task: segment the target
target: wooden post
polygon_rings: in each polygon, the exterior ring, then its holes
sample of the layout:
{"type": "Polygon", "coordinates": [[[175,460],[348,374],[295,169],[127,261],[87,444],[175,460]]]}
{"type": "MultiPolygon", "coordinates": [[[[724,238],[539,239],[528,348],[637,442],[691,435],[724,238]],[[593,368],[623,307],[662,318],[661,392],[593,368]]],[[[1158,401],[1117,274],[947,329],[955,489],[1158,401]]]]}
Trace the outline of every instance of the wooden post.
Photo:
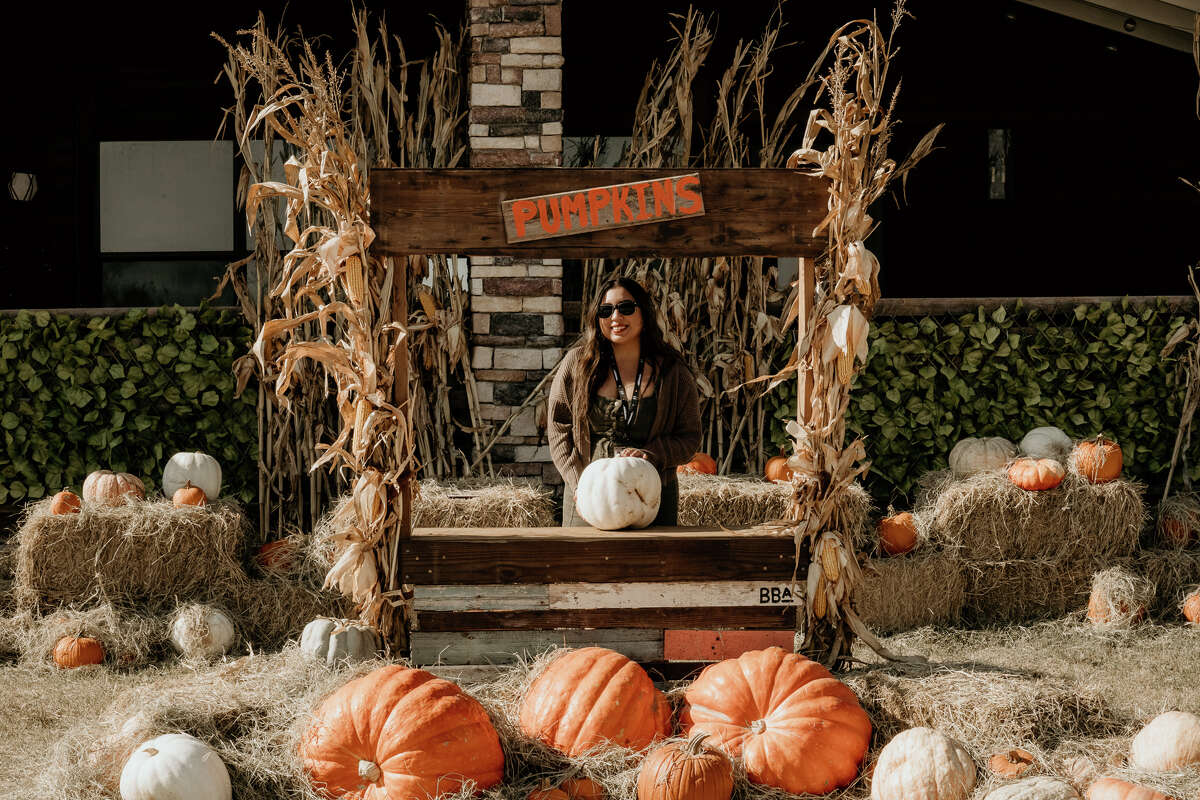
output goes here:
{"type": "MultiPolygon", "coordinates": [[[[801,258],[798,261],[797,287],[799,292],[797,322],[797,348],[802,342],[812,316],[815,297],[815,259],[801,258]]],[[[809,368],[804,365],[805,358],[810,354],[797,352],[797,374],[798,378],[797,395],[797,421],[803,424],[811,422],[812,405],[811,401],[812,381],[809,368]]],[[[814,347],[810,344],[810,353],[814,347]]]]}
{"type": "MultiPolygon", "coordinates": [[[[399,488],[400,520],[396,545],[393,551],[388,591],[403,591],[401,554],[404,542],[411,538],[412,470],[410,457],[410,465],[401,475],[399,488]]],[[[410,415],[409,408],[409,344],[406,332],[395,350],[395,361],[393,368],[392,398],[395,406],[403,413],[405,433],[404,442],[410,453],[397,455],[411,455],[412,444],[408,437],[406,421],[410,415]]],[[[409,274],[409,262],[407,257],[401,257],[393,272],[392,301],[391,316],[393,322],[407,325],[408,319],[407,285],[409,274]]],[[[401,606],[399,630],[393,631],[393,639],[400,649],[402,654],[407,655],[409,645],[407,607],[401,606]]]]}

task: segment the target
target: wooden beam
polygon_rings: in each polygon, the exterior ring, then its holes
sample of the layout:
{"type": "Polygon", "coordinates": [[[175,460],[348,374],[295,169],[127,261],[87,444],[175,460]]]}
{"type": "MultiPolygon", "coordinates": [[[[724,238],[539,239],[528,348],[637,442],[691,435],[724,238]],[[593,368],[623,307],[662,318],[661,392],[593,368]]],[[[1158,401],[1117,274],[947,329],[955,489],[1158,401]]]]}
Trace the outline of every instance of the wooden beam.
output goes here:
{"type": "Polygon", "coordinates": [[[517,169],[377,169],[371,171],[372,221],[377,238],[371,248],[378,255],[453,253],[457,254],[565,258],[655,256],[818,256],[826,242],[812,239],[812,231],[826,215],[827,181],[789,169],[698,169],[704,197],[704,215],[639,226],[592,231],[573,236],[508,244],[501,209],[502,201],[611,185],[659,179],[681,174],[678,169],[517,169]]]}
{"type": "MultiPolygon", "coordinates": [[[[791,535],[751,531],[730,532],[698,528],[658,528],[636,531],[600,531],[588,528],[477,529],[423,528],[415,530],[411,539],[400,542],[403,582],[427,585],[532,584],[736,580],[792,581],[796,547],[791,535]]],[[[798,574],[806,575],[807,559],[804,555],[798,574]]]]}
{"type": "Polygon", "coordinates": [[[720,629],[742,629],[746,628],[792,630],[796,620],[796,606],[745,606],[741,607],[669,607],[626,609],[561,609],[502,611],[423,611],[417,613],[417,629],[427,632],[498,630],[541,630],[563,628],[609,628],[650,629],[706,627],[720,629]]]}

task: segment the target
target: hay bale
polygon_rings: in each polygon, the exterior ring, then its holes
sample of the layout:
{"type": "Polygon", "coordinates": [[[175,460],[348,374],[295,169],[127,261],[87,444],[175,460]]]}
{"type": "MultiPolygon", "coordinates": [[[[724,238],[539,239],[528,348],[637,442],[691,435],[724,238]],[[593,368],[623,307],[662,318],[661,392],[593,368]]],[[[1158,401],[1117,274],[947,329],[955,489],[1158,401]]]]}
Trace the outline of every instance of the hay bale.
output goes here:
{"type": "MultiPolygon", "coordinates": [[[[772,521],[788,518],[793,498],[793,487],[789,484],[764,481],[761,476],[740,475],[728,476],[693,474],[680,474],[679,479],[679,524],[683,526],[723,526],[728,528],[749,527],[772,521]]],[[[846,493],[841,514],[855,547],[862,550],[870,539],[869,519],[873,506],[870,496],[859,484],[853,484],[846,493]]]]}
{"type": "Polygon", "coordinates": [[[1123,567],[1117,566],[1100,571],[1093,574],[1087,616],[1096,627],[1107,630],[1124,629],[1144,620],[1154,599],[1156,589],[1154,584],[1145,578],[1123,567]]]}
{"type": "Polygon", "coordinates": [[[0,543],[0,614],[8,613],[15,605],[13,591],[13,574],[15,563],[15,539],[10,538],[0,543]]]}
{"type": "Polygon", "coordinates": [[[1084,558],[1057,562],[1051,560],[967,561],[962,564],[966,581],[963,616],[969,624],[989,625],[1055,618],[1086,606],[1092,575],[1110,563],[1101,558],[1084,558]]]}
{"type": "Polygon", "coordinates": [[[50,498],[29,506],[17,536],[17,556],[15,590],[18,605],[34,609],[80,604],[101,593],[116,604],[160,601],[165,596],[193,597],[232,589],[248,581],[239,559],[251,525],[239,505],[230,501],[218,501],[205,508],[188,507],[176,508],[168,501],[136,502],[114,507],[86,505],[80,514],[52,515],[50,498]]]}
{"type": "Polygon", "coordinates": [[[431,479],[420,481],[419,490],[414,499],[412,515],[414,527],[469,527],[492,528],[521,527],[550,527],[556,524],[553,494],[545,486],[511,479],[477,479],[441,482],[431,479]]]}
{"type": "Polygon", "coordinates": [[[1170,621],[1178,621],[1180,610],[1179,604],[1188,587],[1200,582],[1200,551],[1192,550],[1150,549],[1138,552],[1127,565],[1135,572],[1158,587],[1149,609],[1152,615],[1170,621]]]}
{"type": "Polygon", "coordinates": [[[904,557],[867,559],[863,564],[864,582],[856,589],[855,602],[860,618],[876,632],[887,633],[906,630],[927,625],[947,624],[958,620],[963,610],[966,581],[958,561],[943,552],[918,552],[904,557]]]}
{"type": "Polygon", "coordinates": [[[1110,735],[1122,730],[1122,723],[1099,694],[1082,694],[1077,687],[1032,675],[998,669],[954,668],[942,665],[923,670],[901,673],[885,667],[847,676],[844,681],[853,689],[873,721],[876,742],[884,742],[908,727],[928,726],[967,743],[981,756],[1016,746],[1044,751],[1067,739],[1110,735]]]}
{"type": "Polygon", "coordinates": [[[306,579],[292,579],[271,575],[261,580],[250,581],[246,590],[221,599],[234,614],[243,639],[252,651],[280,649],[289,639],[298,639],[305,625],[313,619],[320,616],[339,618],[354,616],[354,603],[337,592],[322,590],[319,583],[313,583],[306,579]]]}
{"type": "Polygon", "coordinates": [[[1140,484],[1120,479],[1102,484],[1092,484],[1069,473],[1057,489],[1035,492],[1023,490],[1010,483],[1005,472],[994,469],[957,480],[948,471],[929,473],[922,477],[917,509],[929,527],[929,535],[940,547],[956,551],[963,560],[994,562],[1021,560],[1063,561],[1096,558],[1112,561],[1130,555],[1137,546],[1140,531],[1147,516],[1140,484]]]}

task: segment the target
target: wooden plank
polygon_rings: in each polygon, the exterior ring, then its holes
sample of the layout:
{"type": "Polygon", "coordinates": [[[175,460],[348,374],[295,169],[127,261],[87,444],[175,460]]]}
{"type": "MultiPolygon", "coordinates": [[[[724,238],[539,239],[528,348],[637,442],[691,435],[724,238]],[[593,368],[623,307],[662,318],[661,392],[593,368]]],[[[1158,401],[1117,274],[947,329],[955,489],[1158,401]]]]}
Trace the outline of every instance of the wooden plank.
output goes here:
{"type": "Polygon", "coordinates": [[[704,192],[705,214],[653,225],[593,231],[563,238],[509,244],[499,205],[503,200],[564,192],[582,187],[650,181],[680,174],[677,169],[518,169],[374,169],[370,175],[376,255],[453,253],[461,255],[508,255],[526,257],[584,258],[593,257],[750,255],[817,257],[827,242],[812,239],[812,231],[826,215],[827,185],[825,179],[786,169],[698,169],[704,192]]]}
{"type": "Polygon", "coordinates": [[[660,607],[787,606],[802,602],[804,585],[750,581],[709,582],[585,583],[539,585],[519,584],[436,586],[415,586],[412,606],[419,611],[463,611],[565,609],[618,609],[660,607]]]}
{"type": "Polygon", "coordinates": [[[576,235],[587,232],[667,222],[672,219],[703,215],[705,211],[699,173],[694,172],[653,181],[638,181],[615,185],[578,187],[572,191],[501,201],[501,209],[507,241],[513,243],[576,235]]]}
{"type": "Polygon", "coordinates": [[[550,608],[549,587],[545,585],[504,585],[414,586],[413,606],[418,612],[435,611],[529,610],[550,608]]]}
{"type": "MultiPolygon", "coordinates": [[[[589,528],[482,529],[421,528],[401,544],[404,582],[419,585],[463,585],[525,583],[535,584],[738,580],[791,581],[794,574],[795,546],[790,534],[747,531],[727,532],[698,528],[657,528],[645,530],[604,532],[589,528]]],[[[799,575],[808,568],[805,554],[799,575]]]]}
{"type": "Polygon", "coordinates": [[[489,631],[462,633],[446,632],[416,632],[411,635],[411,660],[417,665],[507,664],[522,658],[531,658],[552,647],[570,647],[603,646],[621,653],[638,662],[663,660],[662,632],[658,630],[611,630],[506,631],[489,631]]]}
{"type": "Polygon", "coordinates": [[[512,611],[417,611],[416,629],[426,632],[441,631],[520,630],[539,630],[565,628],[595,628],[600,629],[623,628],[695,628],[701,626],[722,629],[758,628],[765,629],[795,629],[796,609],[791,606],[749,606],[745,607],[709,607],[697,608],[675,607],[607,609],[547,609],[512,611]]]}

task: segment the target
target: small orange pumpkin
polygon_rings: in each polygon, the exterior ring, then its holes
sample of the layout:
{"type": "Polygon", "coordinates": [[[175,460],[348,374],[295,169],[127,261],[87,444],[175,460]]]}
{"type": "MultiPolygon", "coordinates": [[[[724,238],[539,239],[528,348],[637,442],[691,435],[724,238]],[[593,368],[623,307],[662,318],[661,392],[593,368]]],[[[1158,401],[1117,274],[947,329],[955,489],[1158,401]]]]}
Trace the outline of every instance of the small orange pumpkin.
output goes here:
{"type": "MultiPolygon", "coordinates": [[[[1087,619],[1098,625],[1107,625],[1115,621],[1108,605],[1097,588],[1093,588],[1089,600],[1087,612],[1087,619]]],[[[1140,607],[1135,609],[1131,612],[1130,608],[1123,602],[1117,602],[1115,610],[1120,621],[1137,622],[1144,618],[1146,612],[1145,608],[1140,607]]]]}
{"type": "Polygon", "coordinates": [[[1091,784],[1087,791],[1086,800],[1173,800],[1173,798],[1145,786],[1111,777],[1102,777],[1091,784]]]}
{"type": "Polygon", "coordinates": [[[603,786],[590,778],[582,777],[566,779],[561,783],[561,788],[567,795],[570,800],[606,800],[607,794],[603,786]]]}
{"type": "Polygon", "coordinates": [[[1074,449],[1072,456],[1075,469],[1084,479],[1094,483],[1103,483],[1111,481],[1119,477],[1123,466],[1123,456],[1120,446],[1109,440],[1099,437],[1093,440],[1080,442],[1074,449]]]}
{"type": "Polygon", "coordinates": [[[1034,756],[1026,750],[1015,748],[1010,750],[993,754],[988,760],[988,769],[994,774],[1004,777],[1014,778],[1022,776],[1034,766],[1034,756]]]}
{"type": "Polygon", "coordinates": [[[645,757],[638,777],[637,800],[729,800],[733,787],[733,767],[728,757],[721,751],[703,745],[709,733],[701,732],[687,740],[670,742],[654,750],[645,757]]]}
{"type": "Polygon", "coordinates": [[[1008,474],[1010,481],[1020,488],[1031,491],[1039,491],[1053,489],[1060,485],[1064,478],[1065,471],[1061,463],[1052,459],[1021,458],[1017,460],[1009,467],[1008,474]]]}
{"type": "Polygon", "coordinates": [[[81,509],[81,499],[67,488],[54,495],[51,505],[51,513],[54,515],[62,515],[80,513],[81,509]]]}
{"type": "Polygon", "coordinates": [[[194,486],[188,481],[184,486],[175,491],[172,498],[173,505],[177,507],[190,506],[203,507],[207,505],[207,498],[203,490],[194,486]]]}
{"type": "Polygon", "coordinates": [[[104,650],[102,645],[98,640],[88,637],[64,636],[58,640],[53,651],[53,661],[59,668],[70,669],[90,665],[101,664],[104,659],[104,650]]]}
{"type": "Polygon", "coordinates": [[[1182,611],[1183,615],[1188,622],[1193,624],[1200,625],[1200,589],[1191,592],[1186,596],[1182,605],[1182,611]]]}
{"type": "Polygon", "coordinates": [[[260,546],[255,555],[255,562],[264,570],[280,572],[287,572],[294,566],[298,548],[294,540],[282,539],[268,542],[260,546]]]}
{"type": "Polygon", "coordinates": [[[887,555],[899,555],[907,553],[913,550],[917,541],[917,530],[915,518],[908,512],[901,512],[881,519],[878,528],[881,547],[887,555]]]}
{"type": "Polygon", "coordinates": [[[715,475],[717,472],[717,465],[714,459],[706,453],[699,452],[694,455],[690,461],[677,467],[677,473],[704,474],[715,475]]]}
{"type": "Polygon", "coordinates": [[[787,464],[787,457],[781,455],[773,457],[767,461],[764,471],[765,479],[770,482],[791,481],[793,475],[793,471],[787,464]]]}

